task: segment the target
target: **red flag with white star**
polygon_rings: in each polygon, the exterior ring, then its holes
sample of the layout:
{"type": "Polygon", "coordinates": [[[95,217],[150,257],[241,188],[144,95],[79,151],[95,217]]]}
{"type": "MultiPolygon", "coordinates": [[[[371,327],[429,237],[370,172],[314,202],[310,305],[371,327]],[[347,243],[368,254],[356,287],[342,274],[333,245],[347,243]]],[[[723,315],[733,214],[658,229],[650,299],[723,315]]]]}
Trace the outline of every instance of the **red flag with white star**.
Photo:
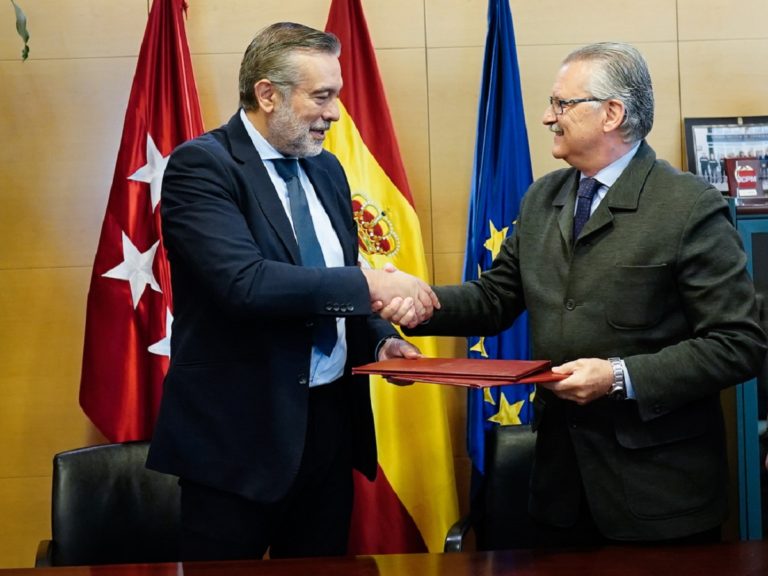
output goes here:
{"type": "Polygon", "coordinates": [[[159,205],[162,176],[170,153],[179,143],[203,133],[203,125],[182,13],[187,7],[187,0],[153,0],[139,56],[124,122],[124,127],[104,221],[94,263],[88,300],[80,395],[80,405],[100,431],[112,442],[146,439],[151,436],[159,406],[163,379],[169,363],[172,305],[169,267],[162,242],[159,205]]]}

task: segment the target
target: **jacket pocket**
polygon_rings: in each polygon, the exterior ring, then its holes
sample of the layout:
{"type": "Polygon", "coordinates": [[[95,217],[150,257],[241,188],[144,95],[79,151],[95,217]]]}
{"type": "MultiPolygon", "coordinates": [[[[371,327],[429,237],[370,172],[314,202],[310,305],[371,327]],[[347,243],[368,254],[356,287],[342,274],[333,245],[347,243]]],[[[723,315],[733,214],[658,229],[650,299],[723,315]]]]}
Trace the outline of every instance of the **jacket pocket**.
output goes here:
{"type": "Polygon", "coordinates": [[[638,518],[653,519],[668,518],[692,513],[707,507],[724,496],[724,478],[727,466],[722,438],[722,422],[717,405],[704,403],[692,406],[648,422],[641,422],[637,415],[617,413],[616,436],[619,446],[620,470],[627,505],[638,518]]]}
{"type": "Polygon", "coordinates": [[[622,330],[635,330],[651,328],[662,321],[669,291],[673,288],[670,267],[666,264],[634,266],[617,265],[613,268],[612,289],[606,291],[609,295],[606,304],[607,321],[612,327],[622,330]]]}

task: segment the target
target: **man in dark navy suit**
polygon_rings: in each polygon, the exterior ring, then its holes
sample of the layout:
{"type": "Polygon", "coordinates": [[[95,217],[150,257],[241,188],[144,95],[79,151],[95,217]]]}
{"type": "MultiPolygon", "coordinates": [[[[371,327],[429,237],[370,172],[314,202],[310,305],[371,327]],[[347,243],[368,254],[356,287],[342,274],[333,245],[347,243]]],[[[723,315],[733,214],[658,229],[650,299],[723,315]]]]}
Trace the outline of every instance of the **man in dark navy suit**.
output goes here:
{"type": "Polygon", "coordinates": [[[367,379],[351,376],[349,367],[378,359],[419,356],[418,350],[398,337],[392,325],[371,313],[372,302],[397,303],[402,313],[394,319],[407,325],[424,320],[439,303],[427,284],[408,275],[358,267],[358,239],[347,180],[338,159],[321,147],[327,130],[339,117],[338,96],[342,86],[337,37],[298,24],[280,23],[260,31],[246,51],[240,68],[240,110],[223,126],[175,149],[163,177],[162,224],[171,267],[175,311],[171,361],[147,466],[180,477],[183,559],[261,558],[269,547],[270,557],[344,555],[351,515],[353,466],[372,479],[378,465],[367,379]]]}

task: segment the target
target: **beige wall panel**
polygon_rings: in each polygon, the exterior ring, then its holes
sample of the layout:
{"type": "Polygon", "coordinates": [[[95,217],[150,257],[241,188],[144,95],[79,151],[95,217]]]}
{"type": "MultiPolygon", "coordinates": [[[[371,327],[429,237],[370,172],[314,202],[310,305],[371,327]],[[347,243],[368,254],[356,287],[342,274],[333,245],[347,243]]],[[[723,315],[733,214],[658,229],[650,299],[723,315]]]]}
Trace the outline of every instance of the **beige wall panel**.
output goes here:
{"type": "MultiPolygon", "coordinates": [[[[435,276],[434,283],[440,285],[460,283],[462,281],[465,252],[465,246],[463,246],[460,252],[444,253],[435,254],[435,276]]],[[[462,237],[466,238],[465,233],[462,237]]]]}
{"type": "Polygon", "coordinates": [[[0,228],[11,241],[0,243],[0,268],[91,265],[111,183],[126,107],[136,63],[135,58],[57,60],[56,61],[0,62],[0,71],[4,84],[0,99],[0,140],[6,143],[8,153],[0,156],[0,196],[3,208],[0,212],[0,228]]]}
{"type": "MultiPolygon", "coordinates": [[[[190,6],[188,28],[190,48],[193,53],[218,53],[227,52],[241,55],[252,37],[263,27],[278,21],[293,21],[324,30],[327,21],[331,0],[293,0],[289,2],[259,2],[252,0],[232,0],[225,2],[218,0],[194,0],[190,6]]],[[[424,47],[424,10],[422,2],[410,0],[369,0],[362,3],[373,45],[378,48],[424,47]]]]}
{"type": "MultiPolygon", "coordinates": [[[[438,285],[443,285],[456,284],[460,283],[463,275],[464,251],[463,247],[461,252],[451,253],[440,253],[434,255],[434,265],[433,284],[438,285]]],[[[464,357],[467,353],[466,338],[442,337],[437,338],[438,348],[438,355],[441,357],[464,357]]]]}
{"type": "Polygon", "coordinates": [[[48,476],[28,478],[0,478],[0,508],[4,517],[0,524],[0,568],[29,568],[34,566],[35,553],[39,541],[50,538],[50,520],[51,468],[49,465],[48,476]]]}
{"type": "Polygon", "coordinates": [[[521,86],[531,159],[534,178],[538,178],[555,169],[566,167],[565,163],[552,157],[551,152],[553,136],[541,121],[551,93],[551,88],[563,58],[576,46],[545,45],[539,46],[527,46],[519,45],[517,49],[521,78],[521,86]]]}
{"type": "Polygon", "coordinates": [[[327,19],[330,0],[296,0],[277,2],[254,0],[191,0],[187,28],[190,49],[193,54],[232,53],[241,56],[253,36],[262,28],[275,22],[284,21],[294,21],[323,30],[327,19]]]}
{"type": "Polygon", "coordinates": [[[761,115],[766,115],[766,96],[768,92],[768,67],[764,64],[768,53],[768,39],[750,40],[686,42],[680,44],[680,68],[683,117],[707,117],[761,115]]]}
{"type": "MultiPolygon", "coordinates": [[[[91,266],[106,205],[136,61],[146,22],[148,0],[23,0],[32,35],[30,61],[20,62],[21,42],[12,29],[13,10],[8,2],[3,12],[10,25],[0,37],[0,138],[7,148],[0,162],[0,409],[0,435],[6,456],[0,463],[0,566],[32,566],[36,543],[49,534],[51,456],[58,451],[105,441],[78,408],[78,393],[86,301],[91,266]]],[[[551,135],[539,124],[561,59],[573,48],[597,40],[623,40],[635,43],[647,57],[656,88],[657,115],[650,141],[660,156],[680,166],[682,117],[764,115],[768,76],[764,62],[768,49],[768,4],[763,0],[745,0],[736,7],[725,0],[622,0],[609,6],[598,0],[567,4],[553,0],[510,0],[515,26],[528,135],[535,178],[566,164],[551,157],[551,135]]],[[[469,192],[475,140],[477,106],[486,31],[487,0],[362,0],[423,232],[429,273],[435,284],[458,283],[462,277],[469,192]]],[[[256,31],[277,20],[294,20],[323,29],[331,0],[258,1],[254,0],[191,0],[187,25],[206,129],[223,124],[237,108],[237,73],[242,52],[256,31]]],[[[466,510],[469,470],[464,437],[466,393],[459,389],[447,394],[461,509],[466,510]]],[[[438,338],[439,356],[466,355],[465,338],[438,338]]],[[[736,505],[732,503],[731,525],[737,522],[736,505]]]]}
{"type": "Polygon", "coordinates": [[[426,78],[426,62],[424,49],[377,50],[376,55],[400,150],[421,227],[424,248],[431,251],[432,241],[429,147],[429,121],[426,78]]]}
{"type": "MultiPolygon", "coordinates": [[[[432,192],[433,249],[434,254],[464,252],[467,224],[468,202],[475,142],[478,97],[482,65],[482,48],[445,48],[428,50],[429,92],[430,153],[432,192]]],[[[436,264],[436,275],[440,273],[436,264]]]]}
{"type": "Polygon", "coordinates": [[[648,137],[648,141],[655,151],[658,157],[666,160],[679,169],[682,165],[682,152],[680,105],[680,90],[679,73],[677,59],[677,44],[669,42],[639,43],[635,44],[647,61],[654,87],[655,113],[654,126],[648,137]]]}
{"type": "Polygon", "coordinates": [[[192,60],[205,130],[211,130],[227,122],[232,115],[238,110],[239,104],[238,75],[242,54],[198,54],[192,56],[192,60]]]}
{"type": "Polygon", "coordinates": [[[425,10],[423,0],[362,0],[362,4],[372,42],[376,49],[425,47],[425,10]]]}
{"type": "Polygon", "coordinates": [[[484,45],[487,28],[487,20],[488,0],[425,0],[426,30],[426,41],[428,47],[480,47],[484,45]]]}
{"type": "MultiPolygon", "coordinates": [[[[676,39],[675,18],[675,4],[666,0],[650,0],[643,2],[622,0],[607,6],[603,0],[592,0],[576,3],[564,3],[557,0],[514,0],[510,2],[517,44],[586,44],[592,42],[609,40],[640,41],[668,41],[676,39]]],[[[487,29],[487,12],[488,2],[484,0],[426,0],[427,43],[428,47],[463,46],[484,46],[487,29]]]]}
{"type": "MultiPolygon", "coordinates": [[[[28,20],[30,60],[49,59],[59,60],[68,58],[134,56],[138,54],[147,20],[147,0],[123,0],[116,2],[101,0],[20,0],[18,3],[24,11],[28,20]]],[[[2,9],[3,32],[0,36],[0,59],[19,60],[23,44],[14,27],[14,10],[8,1],[2,9]]]]}
{"type": "Polygon", "coordinates": [[[768,19],[768,3],[764,0],[741,0],[737,2],[730,0],[677,0],[679,39],[683,42],[691,40],[740,39],[767,38],[768,34],[766,23],[768,19]]]}
{"type": "Polygon", "coordinates": [[[592,42],[609,41],[646,42],[669,41],[676,40],[675,3],[668,0],[648,0],[641,2],[633,0],[619,0],[609,4],[602,0],[587,0],[580,2],[564,2],[557,0],[510,0],[517,43],[525,45],[587,44],[592,42]]]}
{"type": "Polygon", "coordinates": [[[51,457],[56,452],[90,443],[90,427],[78,404],[78,397],[85,317],[85,301],[90,278],[89,267],[0,271],[0,369],[0,421],[2,425],[2,438],[7,439],[0,465],[0,477],[21,476],[36,476],[50,474],[51,457]]]}

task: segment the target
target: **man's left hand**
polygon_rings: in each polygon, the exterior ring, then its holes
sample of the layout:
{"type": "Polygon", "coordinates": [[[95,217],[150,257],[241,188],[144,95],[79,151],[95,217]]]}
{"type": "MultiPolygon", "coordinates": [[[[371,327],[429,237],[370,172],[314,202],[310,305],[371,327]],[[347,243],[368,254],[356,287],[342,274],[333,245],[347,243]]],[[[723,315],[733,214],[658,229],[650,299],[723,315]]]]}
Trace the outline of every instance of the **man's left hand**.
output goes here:
{"type": "Polygon", "coordinates": [[[414,359],[422,357],[420,350],[412,344],[399,338],[389,338],[380,347],[378,355],[378,360],[381,361],[396,358],[401,358],[414,359]]]}
{"type": "Polygon", "coordinates": [[[552,372],[559,374],[569,374],[567,378],[554,382],[539,383],[538,385],[550,390],[557,396],[565,400],[569,400],[581,405],[587,404],[608,394],[613,385],[613,370],[611,364],[608,360],[595,358],[582,358],[552,368],[552,372]]]}
{"type": "MultiPolygon", "coordinates": [[[[412,344],[404,340],[397,338],[390,338],[381,345],[378,356],[378,361],[397,358],[417,359],[422,357],[420,350],[412,344]]],[[[413,381],[394,378],[387,378],[387,381],[393,384],[401,386],[413,385],[413,381]]]]}

